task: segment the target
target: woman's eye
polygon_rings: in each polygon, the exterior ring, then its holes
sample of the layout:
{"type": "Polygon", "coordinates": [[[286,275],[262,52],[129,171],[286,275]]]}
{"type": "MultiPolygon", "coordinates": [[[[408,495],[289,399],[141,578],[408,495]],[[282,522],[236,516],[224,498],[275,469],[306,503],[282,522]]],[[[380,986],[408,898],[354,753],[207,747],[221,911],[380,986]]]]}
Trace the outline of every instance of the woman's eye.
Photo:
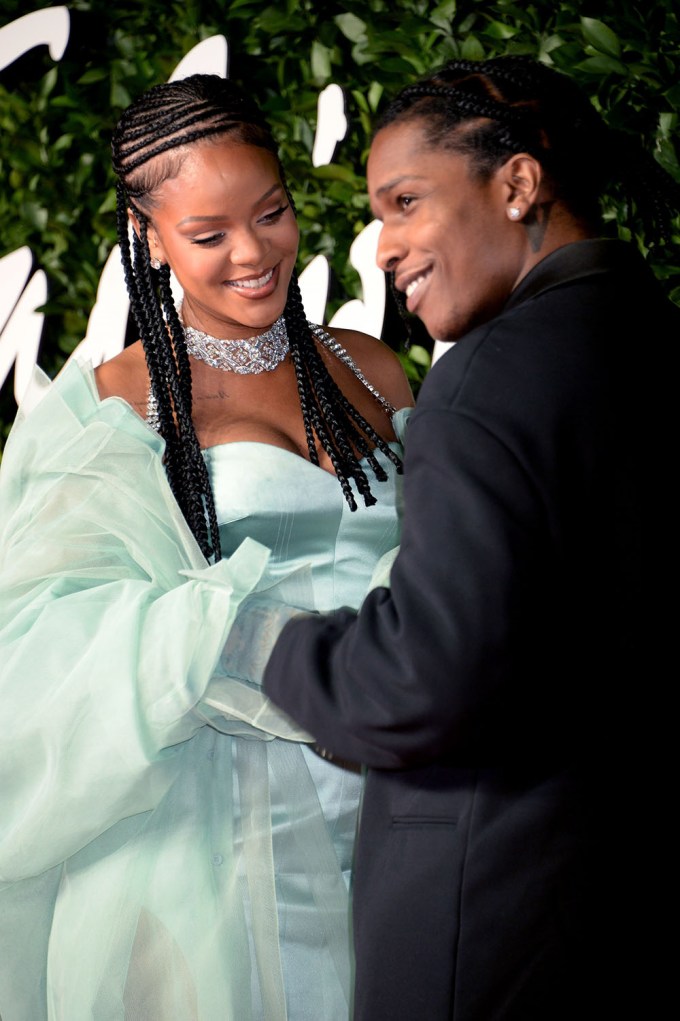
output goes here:
{"type": "Polygon", "coordinates": [[[285,204],[271,212],[266,214],[261,217],[260,222],[268,223],[275,222],[279,219],[289,207],[289,204],[285,204]]]}
{"type": "Polygon", "coordinates": [[[225,235],[224,232],[220,232],[205,238],[195,238],[191,239],[191,244],[203,246],[210,246],[219,243],[225,235]]]}
{"type": "MultiPolygon", "coordinates": [[[[226,236],[226,232],[221,231],[209,236],[205,237],[190,238],[190,243],[198,246],[209,247],[218,245],[226,236]]],[[[277,222],[289,207],[288,202],[269,213],[267,213],[260,217],[258,222],[265,225],[277,222]]]]}
{"type": "Polygon", "coordinates": [[[409,207],[414,201],[414,197],[409,195],[402,195],[398,197],[397,202],[400,208],[405,209],[409,207]]]}

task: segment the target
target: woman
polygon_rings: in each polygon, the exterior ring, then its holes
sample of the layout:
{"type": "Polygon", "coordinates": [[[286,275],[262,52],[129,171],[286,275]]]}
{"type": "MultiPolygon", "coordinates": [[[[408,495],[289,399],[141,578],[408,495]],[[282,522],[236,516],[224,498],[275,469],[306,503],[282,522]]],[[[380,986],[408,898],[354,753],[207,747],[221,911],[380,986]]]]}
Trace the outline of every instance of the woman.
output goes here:
{"type": "Polygon", "coordinates": [[[680,318],[633,245],[602,239],[597,197],[609,179],[624,180],[646,227],[647,243],[670,231],[680,191],[653,160],[609,130],[571,79],[525,57],[455,62],[401,92],[387,108],[373,140],[367,168],[371,203],[382,224],[378,260],[431,334],[456,345],[437,362],[423,385],[406,437],[403,541],[387,588],[371,592],[358,611],[290,621],[279,638],[265,672],[264,690],[332,754],[369,765],[357,847],[353,903],[356,961],[355,1020],[546,1021],[663,1014],[646,948],[657,951],[655,910],[671,880],[661,867],[658,819],[667,817],[671,794],[648,735],[662,748],[662,709],[650,690],[672,654],[658,598],[648,582],[652,563],[665,562],[673,542],[664,511],[673,498],[660,490],[675,452],[671,389],[680,318]]]}
{"type": "MultiPolygon", "coordinates": [[[[398,542],[395,475],[400,466],[392,418],[395,407],[411,404],[409,390],[395,356],[383,345],[358,333],[311,328],[304,318],[294,269],[298,237],[294,214],[270,133],[256,108],[233,84],[210,75],[153,88],[124,114],[112,143],[123,264],[141,340],[95,372],[70,362],[38,407],[18,422],[3,463],[2,696],[12,735],[3,743],[0,878],[0,1013],[4,1019],[150,1019],[346,1018],[349,998],[348,879],[360,783],[357,772],[326,763],[303,744],[308,738],[253,690],[228,681],[235,660],[224,647],[236,610],[247,596],[262,590],[311,610],[360,604],[378,559],[398,542]],[[178,309],[171,293],[171,269],[184,292],[178,309]]],[[[271,637],[255,630],[249,651],[271,637]]]]}

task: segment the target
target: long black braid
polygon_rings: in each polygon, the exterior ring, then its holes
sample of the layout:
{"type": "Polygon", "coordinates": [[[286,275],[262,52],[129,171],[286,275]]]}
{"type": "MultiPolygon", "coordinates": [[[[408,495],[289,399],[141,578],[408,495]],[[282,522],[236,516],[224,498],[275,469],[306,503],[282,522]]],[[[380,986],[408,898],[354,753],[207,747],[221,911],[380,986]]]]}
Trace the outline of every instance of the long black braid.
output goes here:
{"type": "MultiPolygon", "coordinates": [[[[172,297],[169,265],[153,270],[147,236],[153,213],[155,189],[179,172],[188,144],[228,133],[234,140],[264,148],[278,158],[277,149],[268,125],[254,103],[234,83],[213,75],[195,75],[183,80],[153,87],[123,114],[112,140],[113,167],[117,175],[117,223],[123,266],[133,312],[144,348],[161,433],[166,443],[165,465],[170,485],[181,509],[207,560],[220,558],[219,534],[212,489],[192,420],[191,371],[184,332],[172,297]],[[132,210],[139,224],[139,235],[134,235],[131,249],[128,230],[128,209],[132,210]]],[[[325,365],[304,314],[296,274],[292,275],[284,314],[310,460],[318,465],[317,441],[328,454],[349,507],[356,510],[351,478],[367,506],[376,502],[360,460],[364,458],[379,482],[387,478],[373,451],[378,448],[401,470],[400,459],[339,390],[325,365]]],[[[282,182],[292,205],[292,199],[279,164],[282,182]]]]}

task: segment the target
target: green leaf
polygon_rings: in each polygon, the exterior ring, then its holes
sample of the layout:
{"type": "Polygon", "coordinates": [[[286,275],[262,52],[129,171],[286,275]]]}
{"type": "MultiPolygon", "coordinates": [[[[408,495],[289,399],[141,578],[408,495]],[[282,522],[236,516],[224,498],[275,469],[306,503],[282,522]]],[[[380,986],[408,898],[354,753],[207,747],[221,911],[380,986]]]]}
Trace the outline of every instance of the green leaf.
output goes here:
{"type": "Polygon", "coordinates": [[[431,356],[427,349],[419,345],[414,345],[409,348],[408,355],[411,361],[418,365],[424,366],[429,368],[431,361],[431,356]]]}
{"type": "Polygon", "coordinates": [[[355,184],[357,181],[357,175],[350,169],[339,164],[332,164],[334,163],[314,168],[312,172],[314,177],[323,180],[343,181],[355,184]]]}
{"type": "Polygon", "coordinates": [[[368,101],[366,97],[363,92],[356,90],[352,90],[352,97],[359,108],[361,110],[368,113],[369,109],[368,101]]]}
{"type": "Polygon", "coordinates": [[[577,69],[584,71],[590,74],[603,75],[612,73],[623,75],[627,74],[627,68],[619,61],[604,55],[600,55],[587,58],[576,65],[577,69]]]}
{"type": "Polygon", "coordinates": [[[373,81],[369,87],[368,96],[368,103],[371,110],[375,112],[377,109],[384,91],[383,86],[380,82],[373,81]]]}
{"type": "Polygon", "coordinates": [[[131,97],[127,89],[119,82],[113,82],[111,86],[110,102],[112,107],[120,109],[124,109],[131,103],[131,97]]]}
{"type": "Polygon", "coordinates": [[[279,10],[273,7],[269,7],[256,17],[260,26],[268,35],[275,35],[280,32],[286,34],[292,31],[304,29],[304,22],[301,17],[297,17],[283,10],[279,10]]]}
{"type": "Polygon", "coordinates": [[[22,214],[30,225],[40,231],[44,230],[47,224],[48,218],[48,214],[47,209],[40,207],[36,202],[25,202],[21,210],[22,214]]]}
{"type": "Polygon", "coordinates": [[[484,35],[499,40],[506,40],[515,36],[518,30],[514,26],[498,21],[492,21],[484,28],[484,35]]]}
{"type": "Polygon", "coordinates": [[[344,36],[352,42],[357,43],[366,37],[367,26],[365,22],[352,13],[346,13],[338,15],[333,19],[340,29],[344,36]]]}
{"type": "Polygon", "coordinates": [[[109,74],[109,71],[107,67],[97,67],[84,72],[78,79],[78,84],[83,85],[90,84],[101,81],[107,78],[109,74]]]}
{"type": "Polygon", "coordinates": [[[352,58],[355,63],[360,66],[367,65],[373,65],[375,62],[374,54],[368,49],[366,40],[364,39],[354,45],[352,49],[352,58]]]}
{"type": "Polygon", "coordinates": [[[669,89],[665,94],[665,97],[668,103],[676,110],[680,110],[680,84],[677,84],[669,89]]]}
{"type": "Polygon", "coordinates": [[[481,43],[476,36],[469,34],[464,41],[461,50],[461,54],[463,58],[469,60],[484,59],[485,55],[485,51],[481,43]]]}
{"type": "Polygon", "coordinates": [[[559,35],[555,34],[543,39],[540,45],[540,55],[551,53],[554,50],[562,46],[564,42],[563,38],[559,35]]]}
{"type": "Polygon", "coordinates": [[[662,112],[659,116],[658,120],[660,133],[664,138],[668,138],[671,134],[672,130],[677,126],[677,118],[675,114],[668,112],[662,112]]]}
{"type": "Polygon", "coordinates": [[[331,76],[331,64],[330,53],[327,47],[315,40],[312,44],[311,53],[311,69],[313,77],[319,81],[325,81],[331,76]]]}
{"type": "Polygon", "coordinates": [[[621,44],[616,34],[607,26],[602,22],[596,19],[586,17],[582,17],[581,22],[583,33],[587,41],[597,50],[601,53],[606,54],[612,57],[620,57],[621,53],[621,44]]]}
{"type": "Polygon", "coordinates": [[[48,72],[43,79],[41,87],[41,95],[44,99],[52,92],[56,84],[58,74],[57,67],[53,66],[48,72]]]}
{"type": "Polygon", "coordinates": [[[452,26],[451,24],[455,16],[457,4],[455,0],[446,0],[446,2],[440,3],[429,15],[430,21],[435,25],[446,30],[450,30],[452,26]]]}
{"type": "Polygon", "coordinates": [[[96,209],[99,214],[115,212],[116,206],[116,194],[114,190],[109,190],[104,199],[96,209]]]}

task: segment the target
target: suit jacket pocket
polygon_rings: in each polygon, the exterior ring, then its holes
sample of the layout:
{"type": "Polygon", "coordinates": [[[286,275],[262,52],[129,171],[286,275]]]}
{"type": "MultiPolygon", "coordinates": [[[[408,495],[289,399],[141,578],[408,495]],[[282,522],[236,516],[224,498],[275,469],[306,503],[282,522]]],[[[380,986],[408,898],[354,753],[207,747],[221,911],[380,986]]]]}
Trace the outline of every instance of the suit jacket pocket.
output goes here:
{"type": "Polygon", "coordinates": [[[450,817],[419,815],[394,815],[391,820],[391,825],[392,829],[435,829],[445,827],[455,828],[458,824],[457,818],[450,817]]]}

